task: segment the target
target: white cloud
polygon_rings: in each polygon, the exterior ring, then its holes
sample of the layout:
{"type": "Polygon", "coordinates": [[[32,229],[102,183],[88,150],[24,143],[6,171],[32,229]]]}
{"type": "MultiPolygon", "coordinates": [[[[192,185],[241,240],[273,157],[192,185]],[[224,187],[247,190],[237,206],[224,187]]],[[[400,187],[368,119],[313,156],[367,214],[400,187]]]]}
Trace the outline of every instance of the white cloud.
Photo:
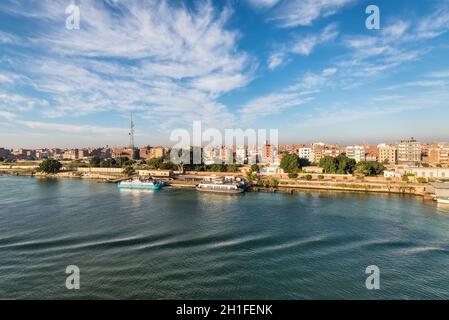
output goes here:
{"type": "Polygon", "coordinates": [[[300,35],[295,36],[293,40],[291,40],[292,44],[289,44],[288,47],[284,46],[280,47],[276,52],[271,54],[268,61],[268,65],[269,69],[273,70],[282,65],[286,63],[286,58],[291,54],[306,56],[310,55],[316,46],[335,40],[338,36],[339,32],[336,24],[331,24],[326,26],[322,31],[316,34],[308,34],[300,36],[300,35]]]}
{"type": "Polygon", "coordinates": [[[280,0],[247,0],[251,5],[257,8],[269,8],[274,7],[278,2],[279,4],[280,0]]]}
{"type": "MultiPolygon", "coordinates": [[[[50,53],[43,56],[12,58],[15,69],[29,76],[31,84],[35,90],[50,97],[53,104],[40,110],[46,117],[76,116],[105,111],[127,112],[136,109],[143,115],[152,115],[153,120],[178,125],[192,116],[197,120],[209,121],[223,125],[234,120],[232,114],[224,105],[217,103],[218,98],[223,94],[245,86],[253,79],[257,64],[249,55],[238,48],[239,33],[226,27],[232,11],[226,7],[218,13],[208,1],[200,2],[191,9],[179,3],[164,1],[134,1],[101,3],[84,0],[79,1],[82,19],[80,30],[69,31],[63,28],[65,16],[61,14],[67,5],[66,1],[59,0],[50,2],[44,1],[33,4],[32,17],[43,24],[45,32],[38,34],[26,44],[38,47],[45,46],[50,53]],[[178,117],[188,113],[190,117],[178,117]]],[[[22,3],[14,2],[17,6],[8,7],[10,13],[28,15],[30,10],[22,12],[22,3]]]]}
{"type": "Polygon", "coordinates": [[[275,15],[268,20],[274,20],[280,27],[287,28],[312,25],[313,22],[321,17],[326,17],[335,14],[344,7],[353,2],[356,2],[353,0],[285,0],[275,9],[274,14],[275,15]]]}
{"type": "Polygon", "coordinates": [[[126,128],[100,127],[101,126],[76,125],[53,123],[41,122],[31,121],[17,120],[16,123],[33,129],[40,129],[52,131],[58,131],[66,133],[79,134],[99,134],[103,135],[120,134],[126,134],[129,130],[126,128]]]}
{"type": "Polygon", "coordinates": [[[337,70],[332,68],[322,70],[321,76],[313,73],[307,73],[299,79],[296,83],[291,85],[280,91],[267,94],[257,98],[253,99],[243,106],[240,113],[246,121],[250,121],[272,115],[278,114],[287,109],[301,106],[314,100],[315,98],[313,94],[317,93],[324,86],[325,86],[329,78],[337,72],[337,70]]]}
{"type": "Polygon", "coordinates": [[[11,112],[5,111],[1,111],[0,109],[0,118],[3,118],[9,121],[10,121],[14,120],[15,116],[15,114],[11,112]]]}
{"type": "Polygon", "coordinates": [[[443,71],[439,71],[431,73],[430,76],[436,78],[449,78],[449,70],[445,70],[443,71]]]}

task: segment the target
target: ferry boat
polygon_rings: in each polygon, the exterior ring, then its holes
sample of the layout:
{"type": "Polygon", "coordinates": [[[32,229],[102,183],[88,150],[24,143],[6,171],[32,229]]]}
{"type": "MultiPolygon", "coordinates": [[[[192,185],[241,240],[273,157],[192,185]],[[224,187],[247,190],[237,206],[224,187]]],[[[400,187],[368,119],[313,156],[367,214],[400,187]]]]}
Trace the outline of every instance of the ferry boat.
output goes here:
{"type": "Polygon", "coordinates": [[[123,189],[143,189],[154,190],[158,190],[165,186],[165,183],[156,181],[142,181],[138,179],[130,179],[132,180],[123,181],[119,182],[118,187],[118,188],[123,189]]]}
{"type": "Polygon", "coordinates": [[[196,185],[196,190],[202,192],[218,193],[235,194],[240,194],[246,191],[246,186],[244,182],[234,180],[233,178],[227,177],[227,179],[222,177],[218,178],[214,177],[204,178],[204,182],[200,183],[196,185]]]}

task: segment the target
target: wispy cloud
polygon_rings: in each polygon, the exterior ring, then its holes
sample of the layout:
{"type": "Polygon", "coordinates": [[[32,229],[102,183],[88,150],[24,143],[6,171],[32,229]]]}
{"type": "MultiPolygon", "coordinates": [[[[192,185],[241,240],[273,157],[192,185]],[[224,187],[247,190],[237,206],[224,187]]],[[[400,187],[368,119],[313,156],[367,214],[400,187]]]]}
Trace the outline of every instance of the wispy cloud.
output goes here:
{"type": "Polygon", "coordinates": [[[253,6],[257,8],[269,8],[273,7],[282,0],[247,0],[248,3],[253,6]]]}
{"type": "Polygon", "coordinates": [[[114,134],[126,134],[129,130],[125,128],[103,127],[97,126],[79,125],[75,125],[56,123],[41,122],[20,120],[16,120],[15,123],[34,129],[41,129],[51,131],[58,131],[66,133],[78,134],[82,134],[86,135],[93,134],[109,135],[114,134]]]}
{"type": "Polygon", "coordinates": [[[288,46],[284,45],[280,46],[277,51],[271,54],[268,61],[268,65],[269,69],[273,70],[282,65],[286,63],[286,59],[288,59],[291,54],[306,56],[310,55],[316,46],[335,40],[339,34],[338,28],[336,24],[330,24],[324,28],[321,32],[314,34],[297,35],[293,37],[293,38],[288,46]]]}
{"type": "Polygon", "coordinates": [[[300,26],[308,26],[321,17],[327,17],[335,14],[344,7],[356,1],[354,0],[285,0],[275,9],[273,13],[275,15],[268,19],[277,23],[277,25],[283,28],[290,28],[300,26]]]}
{"type": "Polygon", "coordinates": [[[269,116],[278,114],[288,109],[301,106],[314,100],[315,98],[314,94],[320,91],[321,88],[325,86],[330,77],[338,70],[331,68],[322,71],[322,74],[307,73],[291,85],[282,90],[264,95],[250,101],[241,108],[240,113],[245,121],[252,121],[269,116]]]}
{"type": "MultiPolygon", "coordinates": [[[[216,10],[209,1],[199,2],[193,9],[173,2],[163,1],[148,2],[136,1],[102,3],[83,0],[79,1],[82,15],[81,30],[69,31],[63,28],[65,16],[61,14],[67,4],[65,0],[34,2],[31,17],[48,29],[30,39],[21,39],[31,46],[45,46],[50,49],[50,54],[39,56],[12,59],[16,71],[30,76],[31,86],[37,91],[48,96],[52,103],[49,107],[42,110],[45,116],[57,117],[67,115],[79,115],[108,110],[123,112],[130,110],[140,110],[142,114],[152,114],[154,120],[164,120],[167,115],[190,113],[199,120],[210,121],[219,124],[232,119],[232,115],[224,105],[218,103],[217,99],[223,94],[245,86],[253,79],[257,64],[249,55],[238,48],[237,41],[240,36],[238,32],[228,29],[227,23],[233,11],[227,7],[220,11],[216,10]]],[[[3,10],[16,15],[26,15],[30,12],[21,10],[24,5],[22,1],[9,1],[9,6],[3,10]]],[[[178,116],[174,122],[178,125],[187,119],[178,116]]]]}

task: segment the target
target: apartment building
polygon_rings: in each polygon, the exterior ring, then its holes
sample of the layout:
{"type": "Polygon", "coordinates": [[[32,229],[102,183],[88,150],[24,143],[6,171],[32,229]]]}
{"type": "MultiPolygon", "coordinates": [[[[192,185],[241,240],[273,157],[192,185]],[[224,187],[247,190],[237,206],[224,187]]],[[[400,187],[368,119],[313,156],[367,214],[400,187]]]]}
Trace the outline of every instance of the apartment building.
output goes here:
{"type": "Polygon", "coordinates": [[[378,144],[379,156],[379,162],[386,164],[397,164],[397,152],[398,150],[396,146],[392,145],[384,144],[380,144],[379,146],[378,144]]]}
{"type": "Polygon", "coordinates": [[[428,149],[427,155],[424,159],[423,157],[423,162],[428,162],[426,163],[437,165],[437,164],[445,166],[449,166],[449,145],[440,144],[442,145],[430,146],[428,149]]]}
{"type": "Polygon", "coordinates": [[[317,143],[313,143],[311,146],[312,154],[312,162],[318,164],[320,161],[324,156],[325,144],[321,142],[317,143]]]}
{"type": "Polygon", "coordinates": [[[239,164],[243,164],[248,161],[248,156],[247,147],[245,146],[238,146],[240,147],[236,147],[235,155],[236,163],[239,164]]]}
{"type": "Polygon", "coordinates": [[[309,160],[311,162],[313,162],[313,153],[312,148],[307,147],[303,147],[298,149],[298,154],[299,158],[303,158],[309,160]]]}
{"type": "Polygon", "coordinates": [[[421,147],[421,143],[416,140],[416,139],[412,138],[407,140],[402,140],[397,143],[398,165],[415,165],[421,162],[421,153],[422,155],[421,147]]]}
{"type": "Polygon", "coordinates": [[[218,164],[222,163],[221,156],[221,148],[219,147],[204,147],[203,150],[202,155],[203,163],[207,165],[218,164]]]}
{"type": "Polygon", "coordinates": [[[347,146],[346,149],[346,156],[351,159],[354,159],[357,163],[361,161],[366,161],[365,147],[364,146],[360,146],[357,145],[353,146],[347,146]]]}

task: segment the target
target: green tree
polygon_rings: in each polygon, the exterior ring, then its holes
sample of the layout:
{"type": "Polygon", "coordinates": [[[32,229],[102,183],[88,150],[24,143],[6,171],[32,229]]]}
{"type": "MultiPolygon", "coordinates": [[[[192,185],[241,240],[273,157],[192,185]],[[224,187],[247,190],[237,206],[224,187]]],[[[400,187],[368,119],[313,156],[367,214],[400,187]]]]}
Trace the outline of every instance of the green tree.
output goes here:
{"type": "Polygon", "coordinates": [[[115,159],[111,158],[107,158],[109,159],[105,159],[100,162],[100,167],[106,168],[110,168],[117,167],[117,163],[115,159]]]}
{"type": "Polygon", "coordinates": [[[164,170],[172,170],[177,167],[170,161],[164,161],[159,167],[159,169],[164,170]]]}
{"type": "Polygon", "coordinates": [[[213,164],[212,166],[211,164],[210,171],[215,172],[226,172],[226,167],[222,164],[213,164]]]}
{"type": "Polygon", "coordinates": [[[299,156],[293,153],[288,153],[283,157],[281,161],[280,166],[284,171],[284,172],[289,173],[297,172],[298,169],[300,165],[300,161],[299,156]]]}
{"type": "Polygon", "coordinates": [[[260,168],[259,165],[256,164],[252,164],[251,167],[251,172],[259,173],[260,172],[260,168]]]}
{"type": "Polygon", "coordinates": [[[307,181],[311,181],[313,179],[312,175],[306,175],[305,178],[307,181]]]}
{"type": "Polygon", "coordinates": [[[355,172],[358,174],[361,174],[365,176],[376,176],[382,174],[385,169],[385,167],[380,163],[376,161],[362,161],[358,163],[357,163],[355,172]]]}
{"type": "Polygon", "coordinates": [[[52,159],[47,159],[43,161],[39,164],[38,171],[44,172],[48,174],[53,173],[57,173],[61,169],[62,165],[59,161],[52,159]]]}
{"type": "Polygon", "coordinates": [[[123,169],[123,173],[127,175],[128,176],[130,176],[135,173],[135,171],[133,167],[129,165],[125,166],[123,169]]]}
{"type": "Polygon", "coordinates": [[[93,156],[89,161],[90,165],[96,167],[100,166],[101,160],[102,159],[98,156],[93,156]]]}
{"type": "Polygon", "coordinates": [[[231,165],[227,165],[227,171],[230,172],[238,172],[239,170],[238,171],[239,166],[235,164],[229,164],[231,165]]]}
{"type": "Polygon", "coordinates": [[[329,174],[333,174],[337,172],[338,168],[338,163],[336,159],[332,157],[324,157],[320,159],[319,166],[324,169],[325,173],[329,174]]]}
{"type": "Polygon", "coordinates": [[[150,169],[160,169],[163,164],[164,160],[163,158],[152,158],[147,161],[147,164],[150,169]]]}
{"type": "Polygon", "coordinates": [[[311,164],[311,163],[308,159],[304,158],[299,158],[299,167],[302,168],[308,166],[312,165],[311,164]]]}
{"type": "Polygon", "coordinates": [[[296,172],[292,172],[288,174],[288,178],[293,179],[294,179],[298,178],[298,173],[296,172]]]}
{"type": "Polygon", "coordinates": [[[124,156],[115,158],[118,168],[119,167],[124,168],[125,166],[129,166],[133,164],[133,161],[128,158],[129,157],[124,156]]]}
{"type": "Polygon", "coordinates": [[[353,159],[349,158],[345,155],[340,155],[336,157],[337,167],[338,167],[337,172],[337,173],[342,174],[351,174],[354,172],[356,165],[356,161],[353,159]]]}

